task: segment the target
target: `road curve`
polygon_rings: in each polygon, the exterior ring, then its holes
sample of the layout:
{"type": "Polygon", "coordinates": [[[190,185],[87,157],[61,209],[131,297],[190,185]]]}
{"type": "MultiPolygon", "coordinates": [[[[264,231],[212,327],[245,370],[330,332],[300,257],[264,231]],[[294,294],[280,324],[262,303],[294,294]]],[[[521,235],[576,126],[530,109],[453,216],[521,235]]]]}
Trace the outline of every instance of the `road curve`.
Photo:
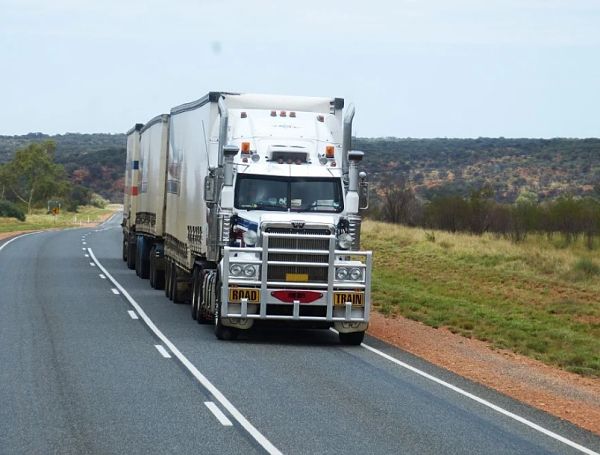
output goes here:
{"type": "Polygon", "coordinates": [[[191,321],[189,305],[175,305],[140,279],[120,259],[120,230],[115,217],[99,228],[36,233],[0,245],[0,454],[39,453],[83,454],[107,453],[308,453],[387,454],[392,453],[555,454],[600,452],[600,437],[438,368],[400,350],[367,337],[367,347],[343,347],[331,331],[253,331],[235,342],[218,342],[209,327],[191,321]]]}

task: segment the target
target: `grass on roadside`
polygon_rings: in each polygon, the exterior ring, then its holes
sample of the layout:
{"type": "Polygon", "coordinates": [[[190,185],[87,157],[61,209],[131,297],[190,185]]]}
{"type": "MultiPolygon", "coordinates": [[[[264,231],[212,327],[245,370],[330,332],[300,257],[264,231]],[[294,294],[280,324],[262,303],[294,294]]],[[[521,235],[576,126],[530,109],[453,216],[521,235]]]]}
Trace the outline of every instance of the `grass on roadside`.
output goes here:
{"type": "Polygon", "coordinates": [[[22,222],[12,218],[0,218],[0,233],[7,232],[37,230],[78,226],[90,222],[97,222],[103,219],[107,215],[119,209],[117,205],[109,205],[103,209],[91,206],[80,207],[77,213],[63,211],[59,214],[55,216],[46,213],[46,210],[40,209],[31,214],[26,216],[26,221],[22,222]]]}
{"type": "Polygon", "coordinates": [[[600,261],[598,251],[587,251],[582,241],[566,247],[542,236],[529,236],[525,242],[517,244],[488,235],[479,236],[434,232],[365,220],[362,233],[362,247],[374,250],[373,302],[379,311],[388,315],[399,314],[434,327],[446,327],[455,333],[489,342],[493,347],[509,349],[570,371],[589,376],[600,376],[600,261]]]}

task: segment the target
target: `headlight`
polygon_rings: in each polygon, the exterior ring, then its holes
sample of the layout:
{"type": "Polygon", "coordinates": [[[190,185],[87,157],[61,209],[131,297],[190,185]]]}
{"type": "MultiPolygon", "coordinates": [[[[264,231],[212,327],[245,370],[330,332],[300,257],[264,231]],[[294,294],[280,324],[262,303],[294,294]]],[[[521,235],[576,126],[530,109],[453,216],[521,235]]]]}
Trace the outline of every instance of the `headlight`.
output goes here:
{"type": "Polygon", "coordinates": [[[243,240],[245,245],[250,247],[256,245],[258,237],[258,236],[256,232],[257,231],[249,230],[243,233],[243,240]]]}
{"type": "Polygon", "coordinates": [[[352,245],[353,239],[351,235],[347,233],[341,233],[337,238],[337,242],[340,249],[344,249],[345,250],[349,249],[352,245]]]}
{"type": "Polygon", "coordinates": [[[343,267],[341,267],[336,270],[336,279],[340,281],[345,280],[347,279],[348,275],[348,269],[343,267]]]}
{"type": "Polygon", "coordinates": [[[362,278],[362,273],[361,269],[357,268],[352,268],[349,273],[349,278],[354,281],[360,281],[362,278]]]}
{"type": "Polygon", "coordinates": [[[239,264],[236,263],[231,265],[229,270],[231,275],[236,276],[240,276],[243,272],[244,271],[243,267],[239,264]]]}
{"type": "Polygon", "coordinates": [[[256,267],[253,265],[246,265],[243,270],[244,272],[245,277],[250,278],[254,277],[256,273],[256,267]]]}

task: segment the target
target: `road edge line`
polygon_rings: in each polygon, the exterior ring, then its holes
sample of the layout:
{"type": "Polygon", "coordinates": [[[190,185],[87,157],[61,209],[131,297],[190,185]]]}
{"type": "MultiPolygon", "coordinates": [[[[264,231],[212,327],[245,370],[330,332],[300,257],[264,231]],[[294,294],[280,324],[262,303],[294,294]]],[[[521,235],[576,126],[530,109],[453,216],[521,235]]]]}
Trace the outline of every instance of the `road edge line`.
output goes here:
{"type": "Polygon", "coordinates": [[[161,340],[181,363],[196,379],[204,388],[210,392],[213,396],[231,415],[253,438],[262,447],[271,455],[282,455],[282,453],[247,420],[223,394],[219,389],[210,382],[179,350],[160,330],[147,315],[141,307],[126,290],[104,267],[96,257],[91,248],[87,248],[90,256],[97,265],[111,282],[120,290],[122,294],[135,309],[140,317],[157,338],[161,340]]]}
{"type": "Polygon", "coordinates": [[[527,419],[509,411],[461,388],[447,382],[393,357],[362,342],[361,346],[369,351],[386,359],[396,364],[438,384],[450,389],[491,409],[523,424],[556,440],[563,443],[588,455],[600,455],[599,453],[592,450],[541,426],[527,419]]]}
{"type": "Polygon", "coordinates": [[[1,245],[0,246],[0,251],[1,251],[7,246],[14,241],[27,236],[41,233],[43,231],[34,231],[36,232],[31,232],[22,234],[15,237],[11,238],[1,245]]]}

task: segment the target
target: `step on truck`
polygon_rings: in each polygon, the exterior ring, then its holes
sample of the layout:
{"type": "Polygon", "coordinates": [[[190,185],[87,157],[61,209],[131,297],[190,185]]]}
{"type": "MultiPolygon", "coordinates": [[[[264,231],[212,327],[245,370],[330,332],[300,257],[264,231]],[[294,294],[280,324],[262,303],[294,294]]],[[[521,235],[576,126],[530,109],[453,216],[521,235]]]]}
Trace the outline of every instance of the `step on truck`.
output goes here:
{"type": "Polygon", "coordinates": [[[284,324],[336,329],[343,344],[361,344],[369,321],[372,253],[360,250],[360,211],[368,206],[368,186],[365,173],[357,170],[364,153],[351,150],[351,133],[354,108],[350,106],[343,117],[344,99],[211,92],[199,100],[175,107],[169,113],[154,118],[145,125],[136,125],[128,134],[126,182],[132,187],[126,189],[123,233],[124,259],[132,257],[136,273],[158,289],[164,287],[166,296],[175,303],[190,302],[192,318],[201,323],[213,323],[218,339],[232,339],[255,324],[284,324]],[[127,205],[136,207],[134,215],[127,205]]]}

